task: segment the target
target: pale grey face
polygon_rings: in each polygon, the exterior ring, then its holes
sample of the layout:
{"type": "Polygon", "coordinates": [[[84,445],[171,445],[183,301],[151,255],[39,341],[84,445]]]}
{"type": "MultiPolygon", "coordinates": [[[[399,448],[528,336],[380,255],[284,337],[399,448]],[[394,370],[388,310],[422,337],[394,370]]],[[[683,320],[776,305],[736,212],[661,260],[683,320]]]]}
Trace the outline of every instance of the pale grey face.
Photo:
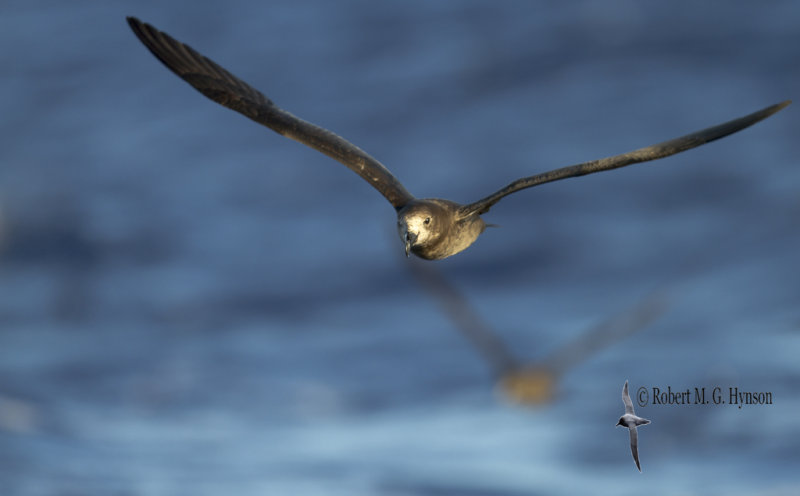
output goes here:
{"type": "Polygon", "coordinates": [[[409,203],[398,212],[398,232],[405,246],[407,257],[411,251],[421,258],[429,260],[438,260],[448,257],[465,249],[473,243],[484,229],[485,225],[479,216],[475,215],[467,218],[459,218],[459,211],[460,205],[454,202],[440,199],[419,199],[409,203]]]}
{"type": "Polygon", "coordinates": [[[438,238],[440,232],[436,227],[438,223],[435,214],[433,210],[424,205],[420,205],[416,208],[410,208],[401,215],[398,220],[398,233],[405,246],[405,250],[407,257],[412,248],[420,246],[427,246],[438,238]]]}

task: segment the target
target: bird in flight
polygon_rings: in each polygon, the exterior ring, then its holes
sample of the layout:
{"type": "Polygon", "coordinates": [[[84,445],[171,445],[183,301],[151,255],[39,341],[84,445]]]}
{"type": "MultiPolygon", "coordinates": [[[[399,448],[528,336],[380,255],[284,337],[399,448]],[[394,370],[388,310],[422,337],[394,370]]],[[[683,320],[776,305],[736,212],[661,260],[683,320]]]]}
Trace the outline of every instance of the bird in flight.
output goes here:
{"type": "Polygon", "coordinates": [[[623,426],[629,429],[631,452],[636,465],[640,472],[641,472],[638,450],[638,431],[636,427],[649,424],[650,420],[639,417],[635,415],[632,402],[628,392],[628,382],[626,379],[622,392],[622,399],[625,406],[625,414],[620,417],[616,426],[623,426]]]}
{"type": "Polygon", "coordinates": [[[388,169],[373,157],[338,135],[297,117],[275,105],[270,99],[208,58],[156,28],[133,17],[126,19],[138,38],[164,65],[204,95],[222,105],[240,113],[280,134],[313,148],[340,162],[364,179],[388,200],[397,212],[397,228],[407,256],[411,253],[428,260],[442,259],[463,251],[473,243],[488,225],[480,217],[502,198],[523,189],[554,181],[617,168],[670,156],[735,133],[777,112],[791,103],[787,100],[742,117],[677,138],[622,154],[557,169],[516,180],[499,190],[475,202],[463,205],[449,200],[435,198],[419,199],[410,194],[388,169]]]}
{"type": "Polygon", "coordinates": [[[563,376],[577,365],[603,349],[648,326],[667,309],[666,291],[658,291],[632,307],[600,323],[542,359],[534,362],[523,363],[518,360],[498,334],[494,332],[462,294],[444,278],[433,265],[414,261],[410,267],[422,286],[431,294],[462,335],[477,349],[493,370],[499,390],[515,403],[529,405],[538,405],[550,402],[553,398],[557,384],[563,376]]]}

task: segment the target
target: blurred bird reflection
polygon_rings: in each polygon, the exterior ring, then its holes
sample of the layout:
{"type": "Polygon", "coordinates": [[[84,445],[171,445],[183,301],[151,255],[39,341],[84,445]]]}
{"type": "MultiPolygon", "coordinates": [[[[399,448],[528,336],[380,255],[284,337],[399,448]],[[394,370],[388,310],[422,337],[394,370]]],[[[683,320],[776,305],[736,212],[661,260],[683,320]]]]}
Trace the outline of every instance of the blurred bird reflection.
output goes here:
{"type": "Polygon", "coordinates": [[[516,403],[526,405],[542,405],[553,401],[559,379],[578,364],[610,345],[648,326],[667,309],[667,297],[663,290],[652,294],[634,306],[601,322],[546,357],[535,362],[523,363],[513,356],[500,336],[481,317],[463,295],[452,286],[432,264],[414,260],[411,264],[412,271],[423,287],[433,295],[441,308],[453,322],[456,329],[472,344],[488,363],[496,378],[498,390],[507,398],[516,403]]]}

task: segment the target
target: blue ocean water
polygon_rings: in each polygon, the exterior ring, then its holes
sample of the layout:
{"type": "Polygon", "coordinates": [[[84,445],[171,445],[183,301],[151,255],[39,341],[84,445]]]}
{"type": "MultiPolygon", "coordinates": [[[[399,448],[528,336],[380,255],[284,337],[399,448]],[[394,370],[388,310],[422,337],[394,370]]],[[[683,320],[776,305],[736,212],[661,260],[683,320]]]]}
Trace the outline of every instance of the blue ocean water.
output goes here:
{"type": "Polygon", "coordinates": [[[355,175],[329,159],[208,101],[160,65],[131,33],[123,17],[133,14],[200,50],[293,113],[349,138],[387,165],[414,195],[471,202],[522,176],[644,146],[718,123],[799,94],[800,4],[791,1],[706,3],[686,2],[322,2],[77,2],[6,2],[0,11],[0,284],[0,495],[295,494],[299,495],[796,494],[800,485],[800,270],[800,122],[795,105],[739,134],[669,159],[543,186],[505,198],[486,217],[495,227],[464,253],[435,264],[524,361],[541,359],[594,325],[663,289],[669,294],[669,310],[651,326],[582,362],[562,377],[553,403],[536,408],[513,405],[497,392],[490,371],[409,271],[389,204],[355,175]],[[647,405],[636,410],[653,423],[640,429],[641,475],[631,462],[626,431],[612,427],[622,412],[619,390],[626,379],[633,389],[733,388],[772,393],[772,405],[647,405]]]}

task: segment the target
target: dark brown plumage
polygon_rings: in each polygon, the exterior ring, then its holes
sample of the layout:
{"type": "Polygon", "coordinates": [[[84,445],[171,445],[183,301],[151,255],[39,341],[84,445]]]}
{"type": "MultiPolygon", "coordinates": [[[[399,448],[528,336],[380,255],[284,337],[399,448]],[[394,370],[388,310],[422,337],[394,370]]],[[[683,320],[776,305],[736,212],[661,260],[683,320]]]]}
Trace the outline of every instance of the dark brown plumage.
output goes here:
{"type": "Polygon", "coordinates": [[[278,107],[268,98],[211,60],[163,32],[133,17],[127,17],[128,23],[138,38],[164,65],[207,97],[268,127],[276,132],[313,148],[342,163],[361,177],[382,194],[397,211],[399,233],[404,243],[407,255],[411,252],[424,259],[442,259],[464,250],[473,243],[484,230],[485,224],[480,217],[502,198],[517,191],[549,182],[593,173],[666,157],[710,142],[741,130],[771,115],[789,105],[790,101],[785,101],[740,118],[678,138],[623,154],[558,169],[517,180],[498,191],[476,202],[464,205],[442,199],[415,199],[386,167],[361,149],[334,133],[301,119],[278,107]]]}

